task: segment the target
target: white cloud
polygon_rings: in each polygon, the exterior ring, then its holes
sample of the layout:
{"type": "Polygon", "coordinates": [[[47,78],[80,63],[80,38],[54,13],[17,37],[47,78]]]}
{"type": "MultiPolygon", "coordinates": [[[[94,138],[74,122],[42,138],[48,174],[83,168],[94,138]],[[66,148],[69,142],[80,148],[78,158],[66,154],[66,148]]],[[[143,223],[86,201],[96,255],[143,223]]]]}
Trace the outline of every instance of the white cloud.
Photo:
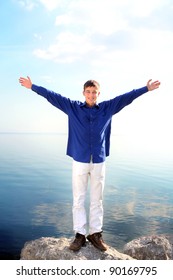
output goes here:
{"type": "Polygon", "coordinates": [[[56,62],[70,63],[82,58],[85,55],[91,52],[92,51],[100,51],[101,47],[97,47],[92,44],[89,39],[86,35],[81,36],[69,32],[65,32],[59,34],[55,43],[49,46],[47,50],[38,49],[34,51],[34,55],[36,55],[36,56],[44,59],[48,59],[52,60],[56,62]]]}
{"type": "Polygon", "coordinates": [[[127,28],[127,21],[124,16],[117,7],[121,6],[121,4],[117,5],[117,1],[110,0],[106,1],[101,0],[89,1],[80,0],[78,1],[71,1],[68,7],[68,12],[61,16],[58,16],[56,22],[64,24],[71,23],[78,28],[82,27],[86,33],[90,34],[97,33],[108,35],[112,34],[118,30],[123,30],[121,29],[127,28]]]}
{"type": "Polygon", "coordinates": [[[30,11],[33,10],[34,7],[38,5],[37,4],[36,1],[32,0],[19,0],[18,2],[21,6],[30,11]]]}
{"type": "Polygon", "coordinates": [[[91,33],[96,33],[106,35],[110,35],[118,31],[127,29],[128,28],[128,24],[127,20],[123,18],[121,14],[119,12],[115,12],[110,10],[109,10],[102,11],[102,13],[98,13],[98,15],[95,15],[95,13],[91,14],[91,18],[89,22],[88,20],[88,30],[91,30],[91,33]]]}
{"type": "Polygon", "coordinates": [[[131,3],[131,5],[129,7],[129,13],[134,16],[139,17],[147,17],[151,15],[152,13],[152,12],[166,4],[166,1],[162,0],[154,0],[146,1],[132,0],[131,3]]]}
{"type": "Polygon", "coordinates": [[[50,11],[54,10],[55,9],[61,5],[62,1],[63,0],[39,0],[41,4],[43,4],[47,10],[48,9],[50,11]]]}
{"type": "Polygon", "coordinates": [[[72,19],[71,15],[64,14],[64,15],[57,16],[56,18],[55,25],[59,26],[60,25],[69,25],[72,21],[73,23],[73,17],[72,19]]]}
{"type": "MultiPolygon", "coordinates": [[[[109,65],[113,66],[113,63],[117,63],[122,69],[125,65],[129,65],[128,60],[134,65],[139,65],[141,60],[143,65],[149,64],[151,69],[153,69],[153,63],[158,64],[158,57],[163,55],[164,49],[169,50],[169,54],[164,53],[165,57],[169,55],[172,48],[173,40],[173,33],[150,28],[148,23],[152,22],[152,13],[162,7],[163,4],[168,2],[164,0],[152,0],[148,3],[147,1],[130,0],[119,1],[109,0],[105,1],[101,0],[87,1],[81,0],[75,1],[65,1],[66,5],[66,13],[62,8],[62,13],[56,17],[55,26],[57,26],[57,32],[60,32],[57,38],[54,42],[50,42],[48,47],[44,49],[39,48],[34,51],[34,55],[40,58],[50,60],[57,62],[70,63],[79,60],[84,61],[85,57],[88,64],[95,65],[94,69],[96,69],[96,65],[106,65],[110,69],[109,65]],[[140,26],[135,26],[135,18],[148,17],[144,23],[140,26]],[[130,24],[133,19],[133,26],[130,24]]],[[[39,0],[50,9],[60,4],[61,1],[53,1],[39,0]]]]}
{"type": "Polygon", "coordinates": [[[43,76],[39,77],[42,78],[40,79],[47,83],[52,83],[52,77],[47,75],[48,76],[43,76]]]}
{"type": "Polygon", "coordinates": [[[40,34],[34,33],[34,38],[38,40],[42,40],[42,36],[40,34]]]}
{"type": "Polygon", "coordinates": [[[64,0],[17,0],[19,4],[23,7],[28,10],[33,10],[34,8],[39,6],[39,4],[43,5],[47,10],[52,11],[65,4],[66,0],[62,1],[64,0]]]}

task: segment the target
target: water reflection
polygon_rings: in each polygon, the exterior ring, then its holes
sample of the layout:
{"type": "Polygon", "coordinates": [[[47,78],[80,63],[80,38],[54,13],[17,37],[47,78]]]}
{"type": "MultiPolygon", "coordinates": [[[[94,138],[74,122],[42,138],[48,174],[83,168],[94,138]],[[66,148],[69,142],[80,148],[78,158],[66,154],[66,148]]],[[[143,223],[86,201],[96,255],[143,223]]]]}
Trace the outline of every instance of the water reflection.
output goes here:
{"type": "Polygon", "coordinates": [[[57,232],[57,236],[63,235],[61,236],[69,236],[73,234],[72,229],[72,210],[71,212],[72,207],[71,203],[65,202],[63,203],[50,203],[52,204],[45,203],[38,205],[33,209],[32,213],[32,217],[33,217],[31,222],[33,226],[53,226],[55,229],[55,236],[57,232]]]}
{"type": "Polygon", "coordinates": [[[110,244],[122,251],[124,244],[130,241],[135,238],[145,235],[160,234],[164,234],[171,233],[173,229],[173,205],[172,201],[173,195],[173,190],[159,189],[152,189],[152,192],[148,187],[147,189],[139,188],[127,188],[123,192],[122,187],[110,185],[106,186],[104,203],[105,205],[104,226],[104,230],[106,235],[105,240],[110,244]]]}

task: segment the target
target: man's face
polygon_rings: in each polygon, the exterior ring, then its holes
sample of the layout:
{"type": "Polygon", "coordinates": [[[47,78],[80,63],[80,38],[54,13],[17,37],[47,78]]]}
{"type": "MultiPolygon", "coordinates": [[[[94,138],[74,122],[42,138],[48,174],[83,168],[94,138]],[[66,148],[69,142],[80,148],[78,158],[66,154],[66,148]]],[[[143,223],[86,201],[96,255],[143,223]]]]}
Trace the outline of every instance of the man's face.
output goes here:
{"type": "Polygon", "coordinates": [[[91,87],[84,88],[86,89],[83,92],[84,97],[85,95],[85,100],[87,104],[89,107],[93,107],[96,104],[98,96],[100,95],[100,93],[98,89],[99,88],[97,88],[93,86],[91,87]]]}

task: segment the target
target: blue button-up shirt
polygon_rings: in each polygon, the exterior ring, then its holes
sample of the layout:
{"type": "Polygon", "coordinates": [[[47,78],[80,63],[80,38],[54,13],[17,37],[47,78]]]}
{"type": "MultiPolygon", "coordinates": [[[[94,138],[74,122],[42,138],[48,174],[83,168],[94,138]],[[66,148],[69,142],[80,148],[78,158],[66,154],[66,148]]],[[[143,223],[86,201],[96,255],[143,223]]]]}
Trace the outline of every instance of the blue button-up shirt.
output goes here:
{"type": "Polygon", "coordinates": [[[111,127],[112,116],[131,103],[135,99],[148,91],[148,89],[146,86],[136,90],[132,90],[132,91],[116,97],[110,100],[101,102],[93,107],[88,107],[86,103],[83,103],[79,101],[74,101],[59,94],[41,87],[37,86],[33,84],[31,89],[38,94],[44,97],[53,105],[68,115],[68,127],[69,131],[68,136],[67,155],[71,157],[78,162],[89,163],[92,157],[93,163],[97,163],[104,162],[107,156],[109,156],[111,127]]]}

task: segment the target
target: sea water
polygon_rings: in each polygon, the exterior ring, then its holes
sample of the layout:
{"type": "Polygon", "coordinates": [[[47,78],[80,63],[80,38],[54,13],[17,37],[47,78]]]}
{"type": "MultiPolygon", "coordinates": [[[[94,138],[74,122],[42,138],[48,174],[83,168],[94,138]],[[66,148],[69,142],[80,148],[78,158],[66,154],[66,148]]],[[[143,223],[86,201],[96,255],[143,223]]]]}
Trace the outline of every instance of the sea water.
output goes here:
{"type": "MultiPolygon", "coordinates": [[[[26,241],[42,237],[70,237],[74,235],[72,227],[72,202],[71,175],[72,159],[66,156],[67,135],[61,134],[6,134],[0,133],[0,259],[16,259],[20,258],[20,253],[26,241]]],[[[164,138],[160,143],[148,140],[142,136],[111,135],[111,152],[109,157],[106,162],[106,179],[104,193],[104,219],[103,236],[106,243],[120,251],[127,242],[144,235],[163,234],[173,234],[173,161],[172,142],[164,138]]],[[[89,190],[86,201],[86,208],[89,209],[89,190]]]]}

